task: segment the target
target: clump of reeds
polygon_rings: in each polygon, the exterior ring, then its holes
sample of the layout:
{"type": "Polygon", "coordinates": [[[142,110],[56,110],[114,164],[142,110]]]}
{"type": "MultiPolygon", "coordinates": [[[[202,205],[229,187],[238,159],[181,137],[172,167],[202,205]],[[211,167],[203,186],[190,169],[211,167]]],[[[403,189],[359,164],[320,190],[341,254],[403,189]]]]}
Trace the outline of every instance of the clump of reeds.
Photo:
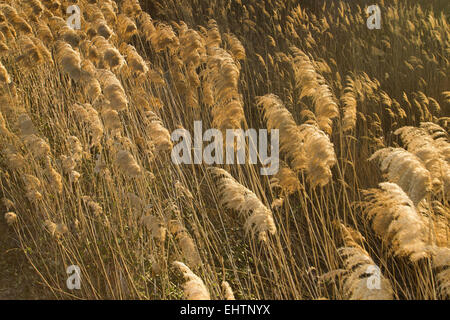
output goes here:
{"type": "Polygon", "coordinates": [[[302,124],[298,126],[293,118],[291,113],[286,109],[279,98],[272,94],[257,98],[257,104],[263,107],[265,117],[269,130],[278,129],[280,138],[280,151],[286,153],[291,162],[291,165],[294,170],[304,170],[313,187],[318,185],[323,186],[327,184],[330,180],[332,175],[331,168],[336,162],[336,158],[333,145],[326,134],[315,125],[315,122],[302,124]]]}

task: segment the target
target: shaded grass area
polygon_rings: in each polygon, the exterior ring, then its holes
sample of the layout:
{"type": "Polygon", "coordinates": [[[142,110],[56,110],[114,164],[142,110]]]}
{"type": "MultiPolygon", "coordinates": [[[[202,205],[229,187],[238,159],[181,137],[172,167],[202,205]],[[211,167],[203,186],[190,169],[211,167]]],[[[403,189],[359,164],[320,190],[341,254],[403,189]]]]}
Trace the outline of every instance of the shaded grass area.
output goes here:
{"type": "Polygon", "coordinates": [[[44,290],[40,283],[35,271],[26,258],[12,229],[6,225],[4,219],[1,219],[0,224],[0,300],[15,300],[52,299],[48,294],[48,290],[44,290]]]}

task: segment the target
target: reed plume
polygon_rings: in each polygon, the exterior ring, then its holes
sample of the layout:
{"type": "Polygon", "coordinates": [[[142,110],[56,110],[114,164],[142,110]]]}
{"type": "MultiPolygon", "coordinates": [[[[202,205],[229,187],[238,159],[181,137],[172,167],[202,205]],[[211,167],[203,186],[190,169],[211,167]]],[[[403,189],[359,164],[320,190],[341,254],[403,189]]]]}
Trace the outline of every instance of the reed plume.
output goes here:
{"type": "Polygon", "coordinates": [[[47,22],[52,33],[54,37],[57,37],[59,31],[62,27],[67,26],[66,20],[62,18],[54,15],[55,16],[50,17],[47,22]]]}
{"type": "MultiPolygon", "coordinates": [[[[6,43],[6,39],[2,32],[0,31],[0,56],[2,56],[6,55],[9,51],[10,49],[6,43]]],[[[1,30],[1,22],[0,24],[0,28],[1,30]]]]}
{"type": "Polygon", "coordinates": [[[184,277],[187,281],[183,286],[184,293],[187,300],[211,300],[210,295],[203,281],[188,268],[183,262],[176,261],[172,264],[181,271],[184,277]]]}
{"type": "Polygon", "coordinates": [[[6,212],[4,216],[5,219],[7,224],[10,226],[15,225],[13,224],[17,223],[18,219],[17,215],[13,212],[6,212]]]}
{"type": "Polygon", "coordinates": [[[124,14],[119,14],[117,18],[117,26],[118,34],[121,39],[126,42],[130,42],[132,38],[137,36],[138,32],[137,27],[134,21],[124,14]]]}
{"type": "Polygon", "coordinates": [[[132,177],[137,177],[141,175],[142,174],[142,170],[131,153],[125,150],[121,150],[117,152],[116,159],[116,163],[121,171],[126,175],[132,177]]]}
{"type": "MultiPolygon", "coordinates": [[[[6,41],[13,41],[16,37],[17,36],[16,32],[14,28],[11,24],[6,21],[1,21],[0,24],[0,31],[4,36],[6,41]]],[[[4,43],[5,45],[7,44],[5,43],[4,43]]]]}
{"type": "Polygon", "coordinates": [[[0,83],[5,84],[7,84],[11,83],[11,79],[8,73],[8,72],[2,63],[0,61],[0,83]]]}
{"type": "Polygon", "coordinates": [[[223,169],[213,167],[209,169],[217,180],[218,192],[221,204],[226,208],[236,210],[240,213],[248,216],[244,226],[247,233],[250,231],[257,233],[260,241],[267,241],[268,233],[273,235],[276,233],[277,229],[274,222],[271,210],[267,208],[255,194],[235,180],[228,172],[223,169]]]}
{"type": "Polygon", "coordinates": [[[152,143],[156,148],[157,151],[166,150],[172,150],[172,143],[169,131],[164,126],[161,120],[154,112],[150,111],[145,111],[145,120],[146,128],[145,130],[152,143]]]}
{"type": "Polygon", "coordinates": [[[446,149],[442,150],[442,144],[436,141],[429,135],[425,129],[407,126],[396,130],[394,133],[400,136],[406,146],[407,150],[415,155],[420,159],[431,174],[433,180],[432,182],[435,190],[442,190],[448,199],[450,196],[450,164],[444,159],[446,149]]]}
{"type": "Polygon", "coordinates": [[[244,114],[242,98],[238,90],[238,84],[240,73],[239,69],[231,56],[221,48],[216,48],[211,55],[208,56],[207,61],[206,81],[210,84],[214,98],[214,105],[211,111],[213,118],[213,126],[220,130],[233,129],[239,129],[244,119],[244,114]]]}
{"type": "Polygon", "coordinates": [[[430,122],[422,122],[419,127],[423,129],[434,139],[434,144],[440,153],[447,162],[450,163],[450,148],[449,135],[447,131],[443,128],[437,124],[430,122]]]}
{"type": "Polygon", "coordinates": [[[128,67],[132,70],[131,71],[137,74],[145,74],[149,71],[149,67],[147,65],[145,61],[137,52],[135,48],[131,45],[127,44],[125,42],[121,44],[119,51],[125,56],[128,63],[128,67]]]}
{"type": "Polygon", "coordinates": [[[416,210],[414,204],[404,191],[396,183],[385,182],[379,184],[380,189],[371,189],[362,191],[365,198],[362,204],[364,214],[371,222],[372,227],[379,236],[390,245],[390,251],[396,256],[403,256],[408,258],[413,262],[417,261],[423,258],[429,257],[429,247],[425,241],[427,229],[425,220],[416,210]]]}
{"type": "Polygon", "coordinates": [[[2,113],[0,111],[0,133],[1,137],[7,137],[5,138],[14,137],[14,134],[10,132],[10,131],[7,127],[7,123],[2,113]]]}
{"type": "Polygon", "coordinates": [[[336,158],[333,146],[327,135],[314,124],[303,124],[298,127],[290,112],[284,106],[279,98],[271,93],[257,99],[257,105],[263,107],[264,114],[269,130],[278,129],[280,138],[280,151],[286,153],[294,170],[305,170],[312,187],[319,185],[324,187],[330,180],[332,176],[331,168],[336,162],[336,158]]]}
{"type": "Polygon", "coordinates": [[[224,296],[226,300],[235,300],[234,294],[230,285],[227,281],[223,281],[221,285],[224,292],[224,296]]]}
{"type": "Polygon", "coordinates": [[[28,69],[32,68],[47,61],[50,55],[45,47],[46,46],[40,46],[38,42],[32,40],[35,40],[30,36],[21,36],[18,40],[19,47],[21,48],[22,54],[17,57],[17,61],[23,65],[28,69]]]}
{"type": "Polygon", "coordinates": [[[206,43],[206,47],[207,47],[210,52],[212,49],[219,48],[222,42],[222,38],[216,21],[214,19],[210,19],[208,22],[207,38],[206,43]]]}
{"type": "Polygon", "coordinates": [[[142,12],[142,9],[139,3],[139,0],[124,0],[121,7],[122,11],[128,16],[132,16],[131,17],[138,15],[142,12]]]}
{"type": "Polygon", "coordinates": [[[433,250],[432,263],[433,268],[436,273],[436,277],[438,284],[438,289],[443,299],[450,299],[450,250],[447,246],[447,248],[436,248],[433,250]]]}
{"type": "Polygon", "coordinates": [[[50,152],[50,147],[48,143],[43,139],[33,134],[24,137],[24,142],[27,147],[31,152],[36,159],[41,159],[48,155],[50,152]]]}
{"type": "Polygon", "coordinates": [[[25,195],[28,199],[28,200],[32,202],[36,202],[42,199],[43,197],[41,193],[37,190],[41,190],[41,181],[36,177],[32,175],[28,174],[23,174],[22,178],[24,185],[25,191],[25,195]]]}
{"type": "Polygon", "coordinates": [[[276,187],[281,189],[283,193],[289,195],[294,193],[302,189],[302,187],[296,173],[287,167],[282,167],[274,177],[270,181],[272,188],[276,187]]]}
{"type": "Polygon", "coordinates": [[[160,22],[156,24],[155,29],[150,35],[150,41],[153,48],[156,52],[160,52],[167,49],[171,52],[175,52],[179,46],[179,40],[172,28],[172,27],[164,23],[160,22]]]}
{"type": "Polygon", "coordinates": [[[118,9],[117,5],[115,1],[105,1],[100,4],[101,13],[104,17],[105,18],[109,25],[115,25],[117,22],[117,15],[118,9]]]}
{"type": "Polygon", "coordinates": [[[48,219],[44,221],[44,226],[51,235],[57,239],[59,239],[69,232],[68,227],[63,223],[55,223],[52,221],[48,219]]]}
{"type": "Polygon", "coordinates": [[[348,132],[355,128],[356,124],[357,108],[357,102],[356,97],[355,86],[353,81],[351,77],[347,77],[347,83],[342,96],[341,95],[341,99],[344,109],[344,116],[342,120],[342,125],[344,132],[348,132]]]}
{"type": "Polygon", "coordinates": [[[244,47],[240,41],[235,35],[231,34],[225,34],[225,39],[230,48],[230,50],[233,56],[236,60],[245,60],[246,56],[245,48],[244,47]]]}
{"type": "Polygon", "coordinates": [[[204,58],[205,53],[205,45],[204,40],[199,34],[199,33],[192,29],[189,29],[185,23],[182,23],[180,29],[179,41],[180,43],[180,56],[184,64],[187,66],[191,65],[195,67],[199,66],[204,58]]]}
{"type": "Polygon", "coordinates": [[[56,41],[56,57],[58,62],[61,66],[64,72],[68,74],[73,80],[78,81],[81,76],[81,59],[79,53],[72,48],[71,45],[62,41],[56,41]]]}
{"type": "Polygon", "coordinates": [[[66,25],[61,27],[58,31],[58,38],[62,41],[66,42],[67,43],[73,48],[77,48],[79,45],[81,41],[80,34],[79,36],[78,32],[66,25]]]}
{"type": "Polygon", "coordinates": [[[98,69],[96,72],[96,77],[99,81],[101,85],[103,93],[105,97],[109,102],[108,106],[114,110],[120,111],[126,109],[128,105],[128,100],[125,92],[123,87],[121,83],[117,78],[111,71],[104,69],[98,69]]]}
{"type": "Polygon", "coordinates": [[[104,111],[101,114],[105,128],[109,131],[111,132],[112,136],[117,136],[121,134],[122,123],[119,116],[118,112],[116,110],[108,109],[104,111]]]}
{"type": "Polygon", "coordinates": [[[181,251],[184,259],[188,265],[192,268],[197,268],[201,265],[202,261],[197,248],[192,238],[189,234],[185,227],[177,220],[170,220],[168,224],[168,229],[170,233],[174,236],[181,251]]]}
{"type": "Polygon", "coordinates": [[[419,158],[402,148],[390,148],[392,147],[378,150],[369,159],[369,161],[378,160],[381,171],[387,174],[387,181],[395,183],[400,186],[413,202],[416,206],[431,190],[431,177],[430,173],[421,162],[419,158]]]}
{"type": "Polygon", "coordinates": [[[54,37],[51,30],[49,26],[46,22],[40,20],[38,23],[38,26],[36,31],[37,35],[38,38],[47,46],[51,45],[53,43],[54,39],[54,37]]]}
{"type": "Polygon", "coordinates": [[[74,114],[80,121],[86,125],[87,129],[90,133],[91,139],[90,147],[96,146],[100,146],[100,142],[102,138],[104,130],[103,125],[100,119],[98,112],[89,104],[75,104],[72,108],[74,114]]]}
{"type": "Polygon", "coordinates": [[[92,213],[94,217],[99,217],[102,215],[103,211],[103,209],[101,205],[88,196],[83,196],[82,199],[84,204],[88,210],[88,212],[92,213]]]}
{"type": "Polygon", "coordinates": [[[84,92],[87,97],[90,101],[95,102],[100,96],[102,92],[100,82],[95,78],[96,73],[96,69],[92,62],[88,60],[83,60],[81,63],[81,76],[80,81],[84,88],[84,92]]]}
{"type": "Polygon", "coordinates": [[[151,237],[154,238],[161,243],[163,243],[164,242],[166,237],[167,229],[164,222],[161,218],[151,215],[147,215],[142,217],[142,222],[150,233],[151,237]]]}
{"type": "Polygon", "coordinates": [[[314,104],[315,115],[320,128],[322,130],[329,134],[332,132],[332,119],[339,115],[337,105],[334,97],[329,86],[325,83],[325,79],[321,75],[317,73],[309,57],[303,52],[297,48],[293,47],[291,49],[294,54],[292,61],[295,74],[296,85],[300,90],[300,100],[305,96],[312,97],[314,104]]]}
{"type": "Polygon", "coordinates": [[[101,18],[98,19],[97,18],[93,24],[93,28],[98,35],[103,37],[107,40],[113,35],[114,31],[110,28],[105,20],[101,18]]]}
{"type": "Polygon", "coordinates": [[[450,235],[448,222],[450,219],[450,210],[443,204],[436,200],[432,200],[431,203],[424,199],[417,205],[417,210],[424,218],[428,220],[429,228],[428,238],[427,241],[439,247],[446,247],[450,241],[450,235]]]}
{"type": "Polygon", "coordinates": [[[151,36],[155,31],[156,33],[156,29],[153,23],[153,20],[149,14],[145,12],[141,12],[137,17],[137,20],[139,27],[138,29],[143,39],[144,39],[148,42],[152,41],[151,40],[151,36]]]}
{"type": "Polygon", "coordinates": [[[264,114],[264,118],[267,123],[268,130],[277,129],[279,130],[280,145],[280,152],[286,154],[290,160],[291,166],[294,170],[300,170],[305,169],[306,157],[303,146],[304,143],[303,136],[292,115],[285,107],[279,97],[273,94],[269,94],[257,98],[257,105],[263,108],[264,114]]]}
{"type": "Polygon", "coordinates": [[[42,5],[41,1],[37,0],[31,0],[26,4],[31,8],[33,16],[39,17],[44,10],[44,6],[42,5]]]}
{"type": "Polygon", "coordinates": [[[14,146],[10,145],[4,148],[3,147],[2,154],[3,154],[5,163],[7,168],[14,171],[15,170],[20,171],[24,169],[25,165],[25,158],[18,152],[14,146]]]}
{"type": "Polygon", "coordinates": [[[27,23],[25,19],[19,15],[15,8],[7,4],[0,4],[0,10],[14,27],[15,30],[21,33],[26,34],[32,34],[32,30],[31,26],[27,23]]]}
{"type": "Polygon", "coordinates": [[[332,177],[331,169],[337,162],[333,144],[327,135],[314,124],[302,124],[299,128],[304,140],[304,149],[306,153],[306,166],[305,170],[308,178],[313,188],[318,185],[322,187],[328,184],[332,177]]]}
{"type": "Polygon", "coordinates": [[[45,171],[47,178],[49,181],[50,189],[48,190],[54,191],[57,193],[61,193],[63,188],[62,179],[61,175],[54,169],[51,163],[51,159],[48,155],[45,160],[45,171]]]}
{"type": "Polygon", "coordinates": [[[338,251],[344,262],[345,271],[343,272],[344,284],[343,288],[347,299],[352,300],[393,300],[393,290],[390,281],[380,273],[379,268],[375,263],[366,250],[361,247],[353,236],[355,231],[341,223],[340,225],[344,240],[344,247],[339,248],[338,251]]]}

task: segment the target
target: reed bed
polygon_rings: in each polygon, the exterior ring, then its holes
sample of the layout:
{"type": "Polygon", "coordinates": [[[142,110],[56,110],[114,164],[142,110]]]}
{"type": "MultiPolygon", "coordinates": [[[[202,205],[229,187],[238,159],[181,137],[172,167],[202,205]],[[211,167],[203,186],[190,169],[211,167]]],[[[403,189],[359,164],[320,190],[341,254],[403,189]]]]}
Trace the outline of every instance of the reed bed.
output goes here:
{"type": "Polygon", "coordinates": [[[33,285],[50,297],[65,299],[449,299],[450,285],[450,142],[448,133],[450,116],[450,29],[448,23],[448,2],[379,1],[383,17],[381,30],[368,30],[364,5],[358,1],[232,0],[171,0],[149,1],[127,0],[78,0],[81,29],[68,28],[66,8],[74,3],[68,0],[0,0],[0,177],[3,220],[38,279],[33,285]],[[261,164],[174,164],[170,157],[175,144],[170,134],[180,128],[194,134],[194,121],[202,121],[203,129],[279,129],[280,147],[279,172],[273,176],[259,175],[261,164]],[[67,266],[78,265],[81,271],[81,290],[67,289],[67,266]],[[381,287],[374,291],[366,283],[375,273],[379,269],[381,287]]]}

